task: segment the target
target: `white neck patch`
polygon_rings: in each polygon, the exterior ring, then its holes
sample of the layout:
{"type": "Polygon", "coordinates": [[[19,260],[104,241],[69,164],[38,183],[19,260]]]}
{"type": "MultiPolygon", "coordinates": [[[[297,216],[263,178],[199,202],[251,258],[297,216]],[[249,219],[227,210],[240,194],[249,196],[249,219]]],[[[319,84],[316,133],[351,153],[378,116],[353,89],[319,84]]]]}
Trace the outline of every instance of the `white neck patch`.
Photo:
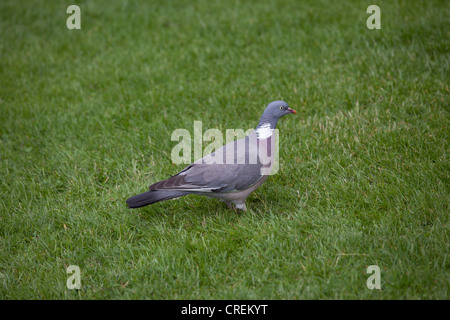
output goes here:
{"type": "Polygon", "coordinates": [[[256,129],[257,138],[260,139],[265,139],[269,138],[272,134],[274,129],[271,129],[271,127],[270,123],[267,123],[260,126],[260,127],[256,129]]]}

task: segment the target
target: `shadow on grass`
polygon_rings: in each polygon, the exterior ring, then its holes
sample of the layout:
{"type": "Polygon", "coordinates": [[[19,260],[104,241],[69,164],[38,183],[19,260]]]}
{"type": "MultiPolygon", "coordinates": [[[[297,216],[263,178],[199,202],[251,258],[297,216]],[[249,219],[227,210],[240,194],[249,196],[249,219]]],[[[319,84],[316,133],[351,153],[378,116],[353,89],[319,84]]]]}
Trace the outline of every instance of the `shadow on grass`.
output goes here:
{"type": "Polygon", "coordinates": [[[241,219],[248,216],[253,216],[253,218],[263,218],[264,216],[271,215],[273,211],[272,208],[268,208],[269,204],[266,202],[265,197],[250,196],[246,201],[247,207],[247,212],[235,209],[229,209],[223,201],[202,196],[193,195],[189,195],[180,198],[153,204],[142,208],[130,210],[132,214],[136,213],[143,219],[152,224],[164,222],[179,222],[175,225],[181,224],[204,224],[206,219],[216,219],[220,221],[226,221],[229,223],[237,222],[241,219]]]}

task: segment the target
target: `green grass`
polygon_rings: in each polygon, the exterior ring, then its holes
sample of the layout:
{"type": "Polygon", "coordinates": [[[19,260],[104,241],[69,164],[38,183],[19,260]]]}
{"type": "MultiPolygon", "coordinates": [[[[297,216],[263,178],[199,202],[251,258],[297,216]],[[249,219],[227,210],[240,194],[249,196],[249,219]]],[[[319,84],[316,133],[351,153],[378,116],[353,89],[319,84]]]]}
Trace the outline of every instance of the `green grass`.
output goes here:
{"type": "Polygon", "coordinates": [[[0,1],[0,299],[448,299],[449,295],[449,94],[449,1],[440,1],[138,1],[130,1],[76,1],[81,8],[82,30],[66,29],[66,9],[73,1],[0,1]],[[173,175],[185,166],[171,164],[170,153],[176,142],[169,140],[174,129],[187,128],[192,134],[194,120],[203,120],[203,129],[254,128],[267,102],[285,99],[299,114],[280,119],[280,171],[246,200],[249,211],[234,213],[218,200],[192,196],[129,211],[124,203],[127,197],[145,191],[148,185],[173,175]],[[373,3],[381,7],[381,30],[366,29],[366,8],[373,3]],[[66,288],[66,266],[79,265],[83,288],[77,291],[66,288]],[[366,285],[368,265],[381,267],[381,290],[369,290],[366,285]]]}

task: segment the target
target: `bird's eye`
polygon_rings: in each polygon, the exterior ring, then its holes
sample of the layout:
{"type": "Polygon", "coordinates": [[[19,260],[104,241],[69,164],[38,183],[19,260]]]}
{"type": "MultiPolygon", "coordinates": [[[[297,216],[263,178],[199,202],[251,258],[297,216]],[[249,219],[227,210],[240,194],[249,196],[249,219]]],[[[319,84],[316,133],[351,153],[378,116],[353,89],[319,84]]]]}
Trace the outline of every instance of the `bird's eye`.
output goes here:
{"type": "Polygon", "coordinates": [[[283,110],[283,106],[280,106],[280,110],[283,110]]]}

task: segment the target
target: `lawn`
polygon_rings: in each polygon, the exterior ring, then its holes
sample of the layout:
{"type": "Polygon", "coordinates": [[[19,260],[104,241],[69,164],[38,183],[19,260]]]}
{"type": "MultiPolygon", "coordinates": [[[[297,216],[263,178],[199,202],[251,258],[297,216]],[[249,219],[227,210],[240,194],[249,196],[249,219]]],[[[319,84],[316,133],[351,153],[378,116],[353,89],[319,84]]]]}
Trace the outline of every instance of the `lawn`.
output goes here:
{"type": "Polygon", "coordinates": [[[450,2],[446,1],[111,1],[0,1],[0,299],[449,299],[449,246],[449,86],[450,2]],[[193,195],[133,210],[127,209],[125,200],[186,167],[171,162],[171,151],[178,141],[171,141],[171,132],[182,127],[193,134],[194,121],[202,121],[203,129],[255,128],[267,103],[281,98],[299,113],[282,118],[277,125],[280,132],[280,170],[247,199],[247,212],[229,210],[223,202],[193,195]],[[68,30],[66,8],[75,3],[81,8],[81,30],[68,30]],[[381,29],[368,30],[366,8],[373,3],[381,8],[381,29]],[[80,266],[82,289],[73,291],[66,286],[68,265],[80,266]],[[380,267],[381,289],[369,290],[366,284],[370,264],[380,267]]]}

